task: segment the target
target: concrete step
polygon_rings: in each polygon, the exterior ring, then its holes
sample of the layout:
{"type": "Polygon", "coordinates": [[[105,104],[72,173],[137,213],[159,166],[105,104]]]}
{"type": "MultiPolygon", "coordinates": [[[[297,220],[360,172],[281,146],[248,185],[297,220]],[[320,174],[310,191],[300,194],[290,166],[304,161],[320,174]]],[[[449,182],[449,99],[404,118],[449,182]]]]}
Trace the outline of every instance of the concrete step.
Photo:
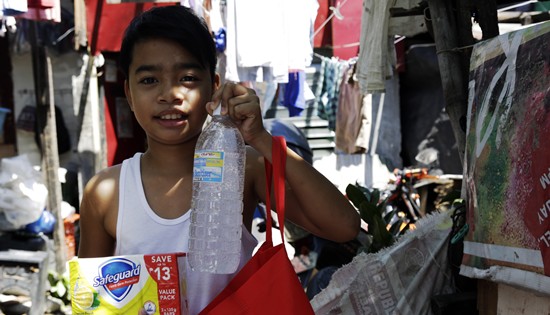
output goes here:
{"type": "Polygon", "coordinates": [[[283,106],[279,106],[273,105],[271,108],[266,111],[265,118],[287,118],[289,117],[289,113],[287,108],[283,106]]]}
{"type": "Polygon", "coordinates": [[[327,128],[328,130],[328,121],[320,118],[321,117],[316,116],[306,117],[299,116],[297,117],[292,117],[284,118],[284,119],[289,121],[296,125],[297,127],[302,129],[311,128],[327,128]]]}
{"type": "MultiPolygon", "coordinates": [[[[334,152],[335,145],[334,141],[335,133],[328,128],[328,121],[319,117],[315,105],[315,100],[308,101],[304,110],[301,116],[293,117],[289,117],[289,113],[287,108],[276,104],[276,99],[274,103],[266,113],[266,118],[276,118],[291,122],[302,131],[306,135],[308,142],[313,154],[314,160],[329,155],[334,152]]],[[[310,88],[315,92],[316,86],[320,73],[320,63],[314,63],[305,69],[306,77],[306,81],[310,88]]]]}
{"type": "Polygon", "coordinates": [[[330,130],[328,127],[328,121],[316,116],[297,116],[295,117],[280,117],[280,119],[291,122],[303,132],[313,153],[314,157],[323,156],[334,151],[335,145],[334,141],[335,135],[334,131],[330,130]]]}
{"type": "Polygon", "coordinates": [[[335,145],[334,141],[331,140],[333,139],[327,139],[323,138],[321,139],[308,139],[308,145],[309,143],[311,149],[313,150],[328,149],[333,149],[335,145]]]}
{"type": "Polygon", "coordinates": [[[304,133],[308,139],[334,139],[335,135],[335,133],[327,128],[300,128],[304,133]]]}
{"type": "Polygon", "coordinates": [[[319,149],[317,150],[313,150],[313,160],[315,161],[327,156],[329,156],[335,151],[332,149],[319,149]]]}

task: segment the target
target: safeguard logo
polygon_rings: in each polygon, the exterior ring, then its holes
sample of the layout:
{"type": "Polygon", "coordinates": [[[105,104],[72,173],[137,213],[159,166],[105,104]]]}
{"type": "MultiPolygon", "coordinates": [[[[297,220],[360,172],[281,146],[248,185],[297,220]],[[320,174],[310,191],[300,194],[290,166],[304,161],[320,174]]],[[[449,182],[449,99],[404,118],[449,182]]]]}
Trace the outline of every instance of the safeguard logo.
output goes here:
{"type": "Polygon", "coordinates": [[[93,285],[95,287],[103,287],[108,294],[117,302],[121,302],[130,292],[134,284],[139,282],[141,266],[140,264],[136,264],[130,260],[123,258],[114,258],[107,261],[100,265],[98,271],[98,276],[94,278],[93,285]]]}

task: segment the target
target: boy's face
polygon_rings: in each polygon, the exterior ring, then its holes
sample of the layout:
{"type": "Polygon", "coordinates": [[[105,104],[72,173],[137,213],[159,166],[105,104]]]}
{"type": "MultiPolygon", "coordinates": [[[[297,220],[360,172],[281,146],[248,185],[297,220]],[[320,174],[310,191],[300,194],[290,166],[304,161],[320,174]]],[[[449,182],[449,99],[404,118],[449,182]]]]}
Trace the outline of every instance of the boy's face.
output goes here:
{"type": "Polygon", "coordinates": [[[207,68],[202,67],[197,59],[185,49],[173,41],[162,39],[150,39],[138,43],[134,46],[132,60],[129,69],[128,78],[125,83],[125,92],[130,106],[140,124],[151,140],[168,144],[176,144],[186,142],[199,134],[207,115],[205,107],[206,102],[210,101],[213,93],[219,84],[219,78],[217,74],[213,81],[207,68]]]}

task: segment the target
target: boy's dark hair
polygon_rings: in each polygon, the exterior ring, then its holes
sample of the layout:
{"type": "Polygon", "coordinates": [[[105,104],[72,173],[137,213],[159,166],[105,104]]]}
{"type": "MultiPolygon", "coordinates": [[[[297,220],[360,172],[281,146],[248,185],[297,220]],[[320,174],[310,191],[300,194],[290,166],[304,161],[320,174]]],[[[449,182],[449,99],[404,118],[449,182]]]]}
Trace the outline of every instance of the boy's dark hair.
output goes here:
{"type": "Polygon", "coordinates": [[[134,45],[139,42],[150,39],[160,38],[174,41],[189,51],[204,67],[209,69],[213,81],[216,67],[216,55],[215,44],[211,34],[204,20],[198,16],[190,9],[184,6],[177,5],[156,7],[144,12],[133,19],[127,28],[124,35],[119,56],[119,66],[126,77],[128,77],[129,71],[129,67],[132,61],[134,45]]]}

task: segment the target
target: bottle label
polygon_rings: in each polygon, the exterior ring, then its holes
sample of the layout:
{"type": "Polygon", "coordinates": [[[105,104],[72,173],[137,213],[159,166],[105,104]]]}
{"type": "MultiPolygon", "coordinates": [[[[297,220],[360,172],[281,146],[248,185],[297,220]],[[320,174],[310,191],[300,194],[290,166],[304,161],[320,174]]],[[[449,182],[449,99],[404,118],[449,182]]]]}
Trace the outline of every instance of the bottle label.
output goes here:
{"type": "Polygon", "coordinates": [[[194,161],[193,180],[201,182],[210,182],[221,183],[223,180],[224,157],[224,153],[225,152],[221,151],[200,150],[195,152],[194,157],[194,161]]]}

